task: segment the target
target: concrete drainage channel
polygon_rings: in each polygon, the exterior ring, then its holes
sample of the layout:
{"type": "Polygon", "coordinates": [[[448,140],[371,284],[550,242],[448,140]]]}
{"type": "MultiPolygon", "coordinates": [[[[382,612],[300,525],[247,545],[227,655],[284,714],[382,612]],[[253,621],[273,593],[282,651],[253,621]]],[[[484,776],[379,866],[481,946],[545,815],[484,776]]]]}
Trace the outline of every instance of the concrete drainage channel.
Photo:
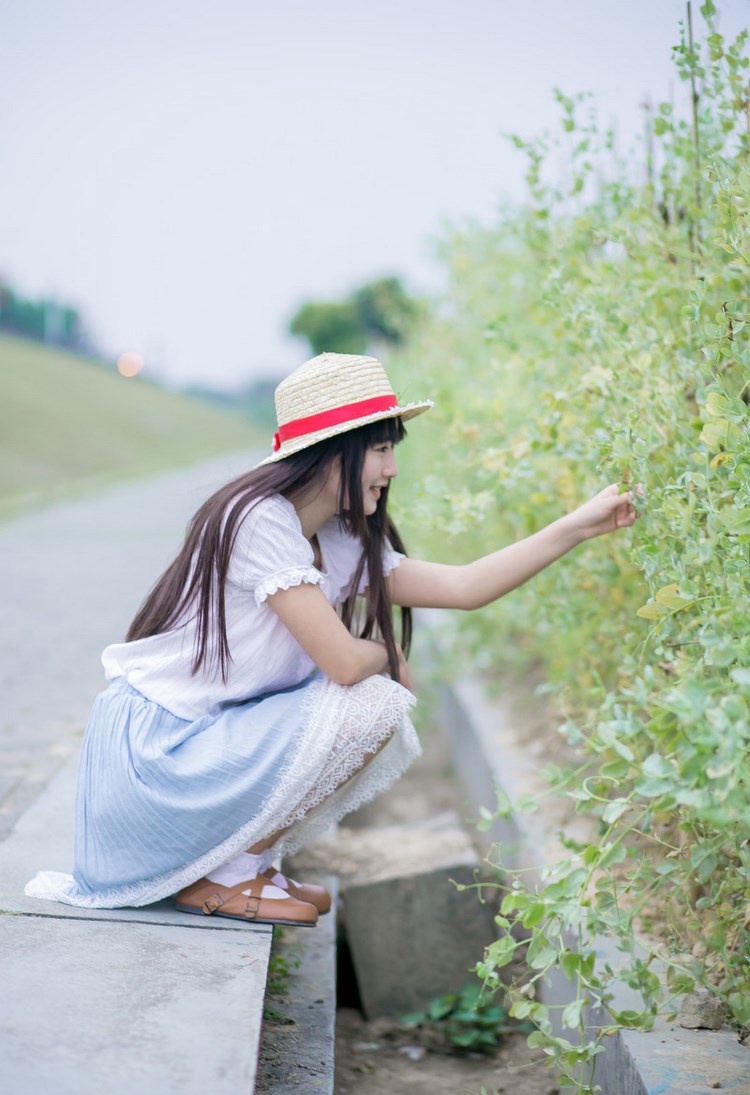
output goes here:
{"type": "MultiPolygon", "coordinates": [[[[750,1050],[739,1043],[732,1030],[689,1030],[660,1020],[651,1032],[624,1031],[606,1042],[606,1051],[597,1062],[596,1080],[605,1095],[706,1095],[715,1088],[738,1095],[750,1095],[750,1050]]],[[[482,806],[493,809],[500,788],[514,803],[522,792],[540,789],[538,770],[547,762],[534,753],[524,732],[519,733],[511,709],[501,702],[489,700],[479,681],[464,680],[443,691],[442,720],[450,739],[455,769],[477,814],[482,806]]],[[[518,866],[527,866],[528,849],[533,849],[533,863],[544,859],[544,850],[552,847],[562,819],[557,815],[515,815],[508,821],[498,819],[490,833],[494,840],[517,850],[518,866]]],[[[570,1002],[571,985],[560,971],[548,986],[546,1000],[550,1003],[570,1002]]],[[[610,941],[601,939],[601,951],[613,950],[610,941]]],[[[617,999],[615,1005],[626,1009],[629,1001],[617,999]]]]}
{"type": "MultiPolygon", "coordinates": [[[[342,891],[338,911],[338,986],[350,1023],[353,1011],[362,1015],[362,1031],[370,1023],[401,1028],[397,1037],[413,1043],[415,1036],[404,1031],[396,1017],[422,1008],[430,999],[465,986],[472,978],[470,970],[494,935],[491,913],[470,894],[459,892],[450,880],[472,884],[481,859],[462,825],[457,808],[457,790],[452,774],[435,775],[437,768],[445,769],[448,752],[437,728],[425,732],[426,755],[392,790],[347,818],[338,829],[305,848],[286,866],[292,876],[319,881],[334,869],[342,891]]],[[[337,960],[334,917],[321,917],[315,930],[286,929],[273,951],[288,967],[298,957],[300,965],[289,972],[287,992],[267,997],[273,1016],[264,1026],[258,1073],[257,1095],[285,1095],[292,1090],[334,1092],[334,1070],[322,1066],[332,1055],[336,997],[332,989],[337,960]],[[304,1062],[299,1060],[299,1047],[307,1043],[304,1062]],[[318,974],[311,968],[318,949],[318,974]]],[[[371,1064],[379,1075],[385,1066],[389,1074],[378,1082],[411,1085],[404,1076],[394,1078],[394,1059],[384,1066],[385,1050],[371,1064]]],[[[410,1048],[419,1054],[421,1078],[436,1062],[422,1058],[427,1051],[405,1046],[393,1049],[390,1030],[386,1038],[394,1054],[410,1048]]],[[[359,1050],[375,1045],[364,1033],[355,1043],[359,1050]]],[[[339,1054],[339,1074],[348,1071],[339,1054]]],[[[401,1087],[377,1089],[395,1095],[401,1087]]],[[[366,1069],[370,1064],[362,1058],[356,1064],[366,1069]]],[[[347,1038],[338,1047],[346,1056],[347,1038]]],[[[342,1079],[339,1089],[351,1089],[342,1079]]],[[[407,1071],[407,1057],[400,1057],[407,1071]]]]}

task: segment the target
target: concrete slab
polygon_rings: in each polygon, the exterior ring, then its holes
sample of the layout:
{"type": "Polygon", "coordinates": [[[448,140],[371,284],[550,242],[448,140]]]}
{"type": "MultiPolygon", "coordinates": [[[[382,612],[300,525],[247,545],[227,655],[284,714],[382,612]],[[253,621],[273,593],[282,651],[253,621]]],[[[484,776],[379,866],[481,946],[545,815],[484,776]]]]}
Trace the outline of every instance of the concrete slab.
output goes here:
{"type": "Polygon", "coordinates": [[[131,1095],[135,1090],[141,1095],[198,1095],[205,1092],[249,1095],[253,1092],[270,935],[242,930],[206,933],[160,924],[94,922],[0,915],[0,954],[3,973],[3,1005],[0,1015],[0,1090],[9,1095],[131,1095]]]}
{"type": "Polygon", "coordinates": [[[333,1095],[336,1003],[336,912],[338,883],[334,876],[296,872],[295,879],[322,884],[331,893],[334,903],[332,911],[320,918],[316,929],[288,928],[273,943],[274,952],[290,961],[298,958],[299,964],[290,974],[288,994],[270,999],[270,1005],[292,1021],[287,1025],[268,1024],[263,1036],[257,1090],[260,1095],[297,1095],[301,1092],[317,1095],[333,1095]]]}
{"type": "Polygon", "coordinates": [[[369,1018],[387,1015],[396,1016],[420,1009],[433,998],[460,990],[473,979],[472,968],[494,937],[490,912],[477,899],[475,891],[461,892],[452,883],[471,887],[475,882],[475,867],[458,863],[450,867],[381,880],[368,885],[348,886],[343,895],[345,929],[355,969],[364,1013],[369,1018]]]}
{"type": "Polygon", "coordinates": [[[607,1095],[706,1095],[715,1089],[738,1095],[750,1095],[750,1052],[738,1042],[735,1034],[729,1030],[686,1030],[660,1019],[649,1033],[624,1030],[613,1040],[607,1052],[598,1058],[594,1080],[607,1095]]]}
{"type": "Polygon", "coordinates": [[[42,792],[36,801],[16,823],[8,839],[0,844],[0,911],[29,914],[44,917],[173,925],[215,931],[239,930],[271,936],[271,925],[246,925],[226,918],[202,917],[178,912],[170,899],[137,909],[91,910],[28,897],[23,892],[25,883],[40,870],[56,870],[70,873],[73,832],[73,810],[77,764],[77,758],[72,758],[42,792]]]}
{"type": "MultiPolygon", "coordinates": [[[[621,1036],[627,1053],[631,1056],[640,1075],[647,1095],[703,1095],[715,1089],[735,1095],[750,1095],[750,1051],[739,1043],[735,1034],[727,1029],[717,1031],[707,1030],[685,1030],[660,1020],[651,1032],[623,1031],[621,1036]]],[[[620,1087],[612,1086],[608,1090],[619,1091],[620,1087]]]]}

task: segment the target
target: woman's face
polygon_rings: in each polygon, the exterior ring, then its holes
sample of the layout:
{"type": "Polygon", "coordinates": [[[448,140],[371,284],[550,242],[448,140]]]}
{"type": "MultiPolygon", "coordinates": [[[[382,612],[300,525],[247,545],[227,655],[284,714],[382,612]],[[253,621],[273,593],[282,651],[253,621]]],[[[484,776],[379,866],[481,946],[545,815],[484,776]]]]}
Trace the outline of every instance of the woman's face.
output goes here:
{"type": "MultiPolygon", "coordinates": [[[[375,512],[382,491],[398,473],[392,441],[383,441],[369,447],[365,453],[361,475],[361,490],[364,515],[369,516],[375,512]]],[[[337,513],[341,478],[341,458],[337,457],[331,467],[323,489],[337,513]]]]}
{"type": "Polygon", "coordinates": [[[398,473],[398,468],[395,457],[393,443],[389,441],[384,441],[368,448],[363,463],[361,482],[364,512],[367,517],[374,513],[382,491],[398,473]]]}

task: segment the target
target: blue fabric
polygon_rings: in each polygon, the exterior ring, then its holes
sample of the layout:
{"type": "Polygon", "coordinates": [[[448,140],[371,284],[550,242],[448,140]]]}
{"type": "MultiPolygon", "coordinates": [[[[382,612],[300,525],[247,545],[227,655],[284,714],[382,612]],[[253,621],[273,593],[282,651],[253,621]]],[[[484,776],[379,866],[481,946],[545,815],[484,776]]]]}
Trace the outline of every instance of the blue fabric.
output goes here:
{"type": "Polygon", "coordinates": [[[78,778],[73,874],[79,897],[93,897],[99,892],[171,873],[218,845],[254,816],[274,784],[301,731],[301,713],[307,691],[317,683],[315,676],[292,688],[225,708],[217,714],[192,721],[184,721],[145,697],[120,677],[96,699],[84,738],[78,778]]]}
{"type": "Polygon", "coordinates": [[[341,686],[317,673],[303,683],[244,702],[227,704],[216,713],[191,720],[177,717],[119,677],[95,702],[82,748],[77,795],[74,875],[42,870],[24,887],[27,896],[91,908],[142,906],[172,895],[241,851],[276,834],[275,853],[287,855],[390,786],[420,753],[419,742],[408,713],[415,700],[411,692],[384,675],[374,675],[350,686],[341,686]]]}

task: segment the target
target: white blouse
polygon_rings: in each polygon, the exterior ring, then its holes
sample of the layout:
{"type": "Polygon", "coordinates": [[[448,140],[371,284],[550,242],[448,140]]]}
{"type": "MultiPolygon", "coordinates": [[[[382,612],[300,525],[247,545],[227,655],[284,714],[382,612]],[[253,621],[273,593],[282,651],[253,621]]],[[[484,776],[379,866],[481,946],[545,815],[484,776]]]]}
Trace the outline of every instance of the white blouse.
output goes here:
{"type": "MultiPolygon", "coordinates": [[[[108,646],[101,655],[107,680],[124,676],[133,687],[179,717],[191,720],[216,713],[224,704],[241,701],[298,684],[315,669],[312,660],[265,601],[270,594],[303,583],[319,584],[330,603],[337,606],[345,600],[363,548],[360,541],[344,530],[339,519],[334,517],[317,532],[323,570],[315,567],[312,546],[304,536],[294,506],[280,494],[255,503],[240,524],[233,549],[225,591],[227,637],[231,657],[225,682],[215,662],[191,674],[197,630],[194,613],[170,631],[142,639],[108,646]]],[[[384,569],[386,576],[404,556],[389,549],[385,552],[384,569]]],[[[358,592],[364,592],[368,578],[365,570],[358,592]]],[[[216,636],[212,629],[208,650],[212,650],[216,636]]]]}

